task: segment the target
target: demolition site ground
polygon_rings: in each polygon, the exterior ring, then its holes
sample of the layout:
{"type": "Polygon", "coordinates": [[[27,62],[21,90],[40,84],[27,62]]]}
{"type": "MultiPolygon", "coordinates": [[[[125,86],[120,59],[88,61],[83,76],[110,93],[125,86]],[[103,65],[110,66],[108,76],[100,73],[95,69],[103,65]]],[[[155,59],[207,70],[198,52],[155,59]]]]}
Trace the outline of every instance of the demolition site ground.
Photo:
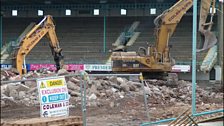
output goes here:
{"type": "MultiPolygon", "coordinates": [[[[111,126],[137,126],[144,122],[153,121],[169,118],[176,117],[187,109],[191,108],[191,82],[180,80],[174,85],[167,84],[167,81],[159,80],[149,80],[145,82],[144,89],[145,89],[148,103],[147,104],[149,111],[149,117],[146,116],[146,110],[144,104],[143,89],[141,83],[137,81],[130,81],[125,78],[113,76],[109,77],[92,78],[88,81],[86,91],[87,89],[87,104],[86,102],[87,110],[86,109],[87,126],[94,126],[102,125],[111,126]]],[[[27,81],[24,83],[20,83],[12,84],[12,83],[1,85],[1,122],[5,122],[23,119],[38,117],[40,116],[40,109],[37,90],[35,81],[27,81]]],[[[223,109],[223,87],[219,85],[220,86],[197,86],[197,95],[196,99],[197,107],[197,112],[209,111],[210,110],[223,109]]],[[[66,80],[70,97],[70,109],[69,114],[72,116],[82,116],[81,99],[79,89],[80,91],[80,85],[81,77],[66,77],[66,80]]],[[[43,72],[30,72],[24,76],[27,78],[54,76],[55,73],[48,71],[43,72]]],[[[11,71],[1,71],[1,75],[2,81],[7,80],[15,80],[22,79],[11,71]]],[[[197,117],[197,120],[201,120],[223,115],[223,113],[215,114],[197,117]]],[[[58,75],[61,75],[72,74],[64,70],[60,70],[58,75]]]]}

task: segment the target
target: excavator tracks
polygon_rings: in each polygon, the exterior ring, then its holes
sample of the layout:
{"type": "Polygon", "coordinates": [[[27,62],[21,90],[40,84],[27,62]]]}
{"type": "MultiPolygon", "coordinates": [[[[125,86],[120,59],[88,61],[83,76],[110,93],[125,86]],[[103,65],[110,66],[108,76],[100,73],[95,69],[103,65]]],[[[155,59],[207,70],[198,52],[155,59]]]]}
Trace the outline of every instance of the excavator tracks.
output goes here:
{"type": "Polygon", "coordinates": [[[71,116],[69,117],[62,117],[46,118],[38,118],[24,119],[16,121],[3,123],[2,122],[1,126],[81,126],[83,125],[82,118],[78,116],[71,116]]]}

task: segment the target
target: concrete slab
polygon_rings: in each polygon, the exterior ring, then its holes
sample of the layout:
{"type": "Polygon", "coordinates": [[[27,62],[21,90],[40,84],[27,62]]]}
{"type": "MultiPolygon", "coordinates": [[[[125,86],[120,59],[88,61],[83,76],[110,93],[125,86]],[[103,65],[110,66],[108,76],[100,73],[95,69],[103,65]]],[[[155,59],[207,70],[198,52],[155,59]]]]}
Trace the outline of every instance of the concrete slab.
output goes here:
{"type": "Polygon", "coordinates": [[[212,122],[202,123],[198,125],[200,126],[223,126],[223,121],[219,121],[217,122],[212,122]]]}

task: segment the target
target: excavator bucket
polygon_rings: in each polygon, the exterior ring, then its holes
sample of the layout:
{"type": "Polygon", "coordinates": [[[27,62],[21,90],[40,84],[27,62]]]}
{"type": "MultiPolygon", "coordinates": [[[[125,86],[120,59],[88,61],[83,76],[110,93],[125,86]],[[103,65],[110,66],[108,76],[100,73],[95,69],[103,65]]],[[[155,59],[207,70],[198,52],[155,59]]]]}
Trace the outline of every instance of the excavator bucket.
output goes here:
{"type": "Polygon", "coordinates": [[[205,31],[203,35],[202,35],[204,38],[204,43],[202,49],[197,49],[197,52],[200,52],[208,49],[212,47],[217,43],[217,39],[215,34],[213,32],[209,31],[205,31]]]}
{"type": "Polygon", "coordinates": [[[208,49],[212,47],[217,43],[217,39],[215,34],[212,32],[211,31],[212,26],[213,24],[213,20],[215,5],[215,0],[201,0],[200,16],[199,27],[199,31],[201,34],[204,41],[203,47],[201,49],[197,49],[197,52],[200,52],[208,49]],[[211,22],[207,23],[206,22],[209,12],[211,4],[212,4],[212,11],[210,19],[210,21],[211,22]]]}

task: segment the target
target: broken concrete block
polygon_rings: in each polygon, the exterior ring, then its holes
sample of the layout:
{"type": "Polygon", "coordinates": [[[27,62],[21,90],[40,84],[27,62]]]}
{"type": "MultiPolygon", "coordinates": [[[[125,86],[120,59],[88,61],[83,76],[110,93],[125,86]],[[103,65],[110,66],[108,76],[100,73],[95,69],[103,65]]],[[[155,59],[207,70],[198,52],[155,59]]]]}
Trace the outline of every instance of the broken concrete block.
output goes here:
{"type": "Polygon", "coordinates": [[[27,98],[22,99],[27,102],[28,101],[30,101],[30,98],[26,97],[27,98]]]}
{"type": "Polygon", "coordinates": [[[6,94],[7,89],[7,85],[2,85],[1,88],[1,94],[6,94]]]}
{"type": "Polygon", "coordinates": [[[25,81],[25,86],[28,86],[30,88],[36,87],[37,85],[36,81],[25,81]]]}
{"type": "Polygon", "coordinates": [[[171,98],[170,101],[171,103],[176,102],[176,98],[171,98]]]}
{"type": "Polygon", "coordinates": [[[155,86],[154,85],[152,89],[155,93],[156,90],[156,92],[160,92],[160,89],[155,86]]]}
{"type": "Polygon", "coordinates": [[[97,98],[97,96],[93,93],[89,96],[89,100],[96,100],[97,98]]]}
{"type": "Polygon", "coordinates": [[[93,85],[92,85],[90,89],[90,93],[97,93],[97,91],[98,93],[97,88],[95,84],[93,85]]]}
{"type": "Polygon", "coordinates": [[[0,101],[1,103],[1,108],[6,106],[6,104],[4,100],[2,100],[0,101]]]}
{"type": "Polygon", "coordinates": [[[120,87],[122,88],[120,89],[126,92],[128,92],[130,90],[129,86],[125,83],[121,83],[120,87]]]}
{"type": "Polygon", "coordinates": [[[67,84],[68,89],[75,90],[79,91],[80,89],[80,87],[73,83],[74,82],[68,81],[67,84]]]}
{"type": "Polygon", "coordinates": [[[95,81],[96,89],[99,90],[103,90],[103,86],[102,86],[100,81],[95,81]]]}
{"type": "Polygon", "coordinates": [[[130,91],[136,91],[136,89],[135,85],[131,84],[129,86],[128,84],[130,91]]]}
{"type": "Polygon", "coordinates": [[[112,93],[114,93],[118,91],[116,88],[112,87],[111,89],[112,93]]]}
{"type": "Polygon", "coordinates": [[[8,79],[12,81],[18,80],[21,80],[22,79],[20,75],[15,75],[17,76],[12,76],[8,79]]]}
{"type": "Polygon", "coordinates": [[[19,87],[13,84],[14,83],[9,83],[6,87],[6,95],[9,95],[10,91],[13,90],[17,90],[18,88],[19,87]]]}
{"type": "Polygon", "coordinates": [[[106,95],[106,93],[102,92],[101,94],[100,92],[100,97],[105,97],[106,95]]]}
{"type": "Polygon", "coordinates": [[[1,75],[1,81],[3,81],[7,79],[7,77],[3,75],[1,75]]]}
{"type": "Polygon", "coordinates": [[[34,88],[31,88],[26,92],[32,94],[33,92],[37,92],[37,87],[32,87],[34,88]]]}
{"type": "Polygon", "coordinates": [[[38,97],[33,95],[31,96],[30,97],[31,100],[36,100],[37,98],[38,97]]]}
{"type": "Polygon", "coordinates": [[[142,84],[138,82],[135,82],[129,81],[128,80],[127,85],[132,85],[138,88],[142,88],[141,87],[142,84]]]}
{"type": "Polygon", "coordinates": [[[74,83],[80,83],[80,80],[76,79],[78,78],[72,77],[68,80],[74,83]]]}
{"type": "Polygon", "coordinates": [[[109,81],[113,83],[117,83],[116,84],[118,83],[117,78],[118,77],[112,76],[110,78],[109,76],[109,81]]]}
{"type": "Polygon", "coordinates": [[[69,94],[72,96],[77,97],[82,95],[79,93],[79,92],[71,90],[72,89],[68,89],[69,94]]]}
{"type": "Polygon", "coordinates": [[[18,96],[19,94],[19,99],[23,99],[26,95],[25,91],[19,91],[19,92],[18,96]]]}
{"type": "Polygon", "coordinates": [[[112,109],[115,105],[114,102],[110,102],[110,106],[112,109]]]}
{"type": "Polygon", "coordinates": [[[104,92],[106,92],[107,97],[111,97],[113,95],[114,91],[111,89],[112,90],[108,89],[104,92]]]}
{"type": "Polygon", "coordinates": [[[17,87],[17,91],[28,91],[30,88],[28,86],[21,84],[17,84],[18,88],[17,87]]]}
{"type": "Polygon", "coordinates": [[[151,89],[148,87],[144,86],[144,88],[146,95],[151,95],[152,93],[151,89]]]}
{"type": "Polygon", "coordinates": [[[70,73],[65,69],[61,69],[56,73],[59,75],[66,75],[70,73]]]}
{"type": "Polygon", "coordinates": [[[120,84],[125,83],[125,82],[124,78],[118,77],[117,80],[118,84],[120,84]]]}
{"type": "Polygon", "coordinates": [[[9,95],[9,96],[14,98],[15,99],[19,99],[19,95],[17,91],[13,89],[14,90],[10,90],[9,95]]]}

